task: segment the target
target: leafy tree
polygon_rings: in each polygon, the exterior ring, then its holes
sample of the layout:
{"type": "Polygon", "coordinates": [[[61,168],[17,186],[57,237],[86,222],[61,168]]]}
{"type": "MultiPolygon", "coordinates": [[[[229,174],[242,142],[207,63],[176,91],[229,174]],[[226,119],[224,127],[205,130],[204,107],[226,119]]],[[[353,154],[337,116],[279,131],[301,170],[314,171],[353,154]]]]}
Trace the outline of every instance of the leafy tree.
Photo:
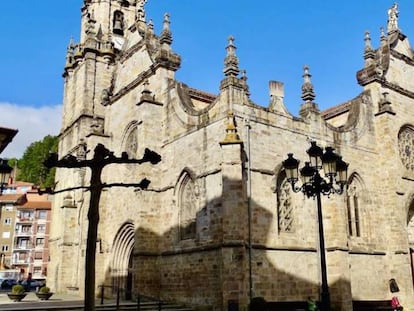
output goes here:
{"type": "Polygon", "coordinates": [[[14,168],[17,167],[18,163],[18,159],[16,158],[12,158],[8,159],[8,165],[14,168]]]}
{"type": "Polygon", "coordinates": [[[22,158],[18,162],[18,168],[19,170],[17,178],[19,180],[30,182],[42,187],[52,187],[54,183],[55,172],[55,168],[48,169],[42,164],[47,158],[50,152],[57,152],[58,144],[58,137],[47,135],[40,141],[36,141],[29,146],[24,153],[22,158]]]}

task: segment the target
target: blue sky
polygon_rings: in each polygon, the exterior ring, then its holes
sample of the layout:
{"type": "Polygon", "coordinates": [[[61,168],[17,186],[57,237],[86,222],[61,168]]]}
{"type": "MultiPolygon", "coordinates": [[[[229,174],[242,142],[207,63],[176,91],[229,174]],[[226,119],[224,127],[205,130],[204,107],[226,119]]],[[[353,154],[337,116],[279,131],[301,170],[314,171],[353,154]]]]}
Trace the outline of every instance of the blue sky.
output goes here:
{"type": "MultiPolygon", "coordinates": [[[[171,28],[174,40],[173,49],[182,56],[182,67],[175,76],[190,86],[216,94],[221,80],[228,35],[234,35],[241,69],[246,69],[252,100],[260,105],[268,106],[268,80],[282,81],[285,86],[285,103],[292,114],[297,115],[301,101],[301,90],[303,66],[309,64],[316,95],[316,101],[322,110],[357,96],[361,89],[356,81],[355,74],[363,65],[364,31],[370,30],[374,47],[378,46],[381,25],[386,27],[388,9],[394,2],[386,0],[317,0],[313,1],[299,0],[256,0],[149,0],[146,6],[147,19],[153,19],[156,31],[160,32],[164,12],[169,12],[171,16],[171,28]]],[[[62,75],[67,45],[72,35],[77,42],[79,37],[81,0],[42,0],[36,1],[23,0],[19,1],[2,1],[0,15],[3,42],[0,54],[0,125],[19,129],[17,136],[3,153],[3,157],[20,157],[27,145],[47,134],[55,135],[59,132],[63,84],[62,75]]],[[[400,0],[399,5],[399,26],[403,33],[414,41],[414,0],[400,0]]]]}

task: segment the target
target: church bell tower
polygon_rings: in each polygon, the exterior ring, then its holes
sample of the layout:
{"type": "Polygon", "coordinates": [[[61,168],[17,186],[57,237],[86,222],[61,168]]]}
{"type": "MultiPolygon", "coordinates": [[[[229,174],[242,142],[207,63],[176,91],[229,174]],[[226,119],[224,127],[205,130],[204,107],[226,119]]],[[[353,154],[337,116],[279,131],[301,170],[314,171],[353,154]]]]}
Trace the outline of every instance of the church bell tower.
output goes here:
{"type": "Polygon", "coordinates": [[[61,156],[72,152],[76,146],[72,144],[78,142],[82,138],[92,134],[103,134],[105,102],[110,95],[114,72],[116,67],[116,57],[122,49],[129,27],[138,24],[141,19],[145,24],[145,15],[144,6],[147,0],[84,0],[81,10],[81,26],[80,43],[75,43],[72,39],[68,47],[65,66],[63,75],[64,79],[64,96],[63,119],[61,133],[61,143],[59,149],[61,156]]]}

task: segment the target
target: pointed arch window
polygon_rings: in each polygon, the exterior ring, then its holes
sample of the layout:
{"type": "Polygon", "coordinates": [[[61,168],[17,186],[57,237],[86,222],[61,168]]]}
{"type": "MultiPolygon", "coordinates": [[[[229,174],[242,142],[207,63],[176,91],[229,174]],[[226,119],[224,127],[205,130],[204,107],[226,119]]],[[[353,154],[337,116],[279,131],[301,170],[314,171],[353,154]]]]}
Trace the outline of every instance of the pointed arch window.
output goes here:
{"type": "Polygon", "coordinates": [[[179,208],[179,232],[181,240],[194,239],[196,238],[197,223],[196,219],[197,207],[197,198],[196,189],[194,181],[186,171],[181,178],[181,180],[178,200],[179,208]]]}
{"type": "Polygon", "coordinates": [[[127,152],[129,157],[133,158],[136,157],[138,146],[138,132],[137,127],[134,127],[129,133],[126,139],[125,151],[127,152]]]}
{"type": "Polygon", "coordinates": [[[362,205],[362,195],[363,191],[362,186],[356,175],[352,175],[347,189],[347,212],[348,232],[349,236],[354,237],[361,237],[361,227],[362,205]]]}
{"type": "Polygon", "coordinates": [[[293,232],[295,223],[294,218],[294,210],[292,198],[292,192],[291,185],[287,181],[286,176],[284,172],[278,175],[277,190],[277,204],[278,226],[278,230],[281,234],[281,232],[293,232]]]}

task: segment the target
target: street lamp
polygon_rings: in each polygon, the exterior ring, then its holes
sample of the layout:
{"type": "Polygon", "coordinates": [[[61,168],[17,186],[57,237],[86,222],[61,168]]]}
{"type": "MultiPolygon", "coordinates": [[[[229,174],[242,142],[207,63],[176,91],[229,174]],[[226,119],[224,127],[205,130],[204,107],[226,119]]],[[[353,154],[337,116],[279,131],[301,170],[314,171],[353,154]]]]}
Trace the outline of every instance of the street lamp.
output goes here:
{"type": "Polygon", "coordinates": [[[327,274],[325,250],[323,223],[321,200],[321,195],[342,194],[347,181],[347,172],[348,164],[342,160],[342,157],[335,153],[333,148],[329,147],[325,147],[325,152],[317,145],[315,141],[311,141],[311,147],[306,151],[309,156],[309,162],[305,162],[304,167],[300,169],[300,173],[302,180],[302,184],[299,188],[296,184],[299,178],[299,161],[294,158],[292,153],[289,153],[287,159],[283,161],[283,166],[285,170],[287,180],[291,185],[294,192],[303,192],[308,198],[312,197],[317,199],[317,207],[319,231],[320,260],[322,285],[321,288],[321,311],[330,311],[330,296],[327,278],[327,274]],[[322,177],[318,172],[323,168],[325,177],[322,177]]]}
{"type": "Polygon", "coordinates": [[[6,159],[1,159],[0,157],[0,195],[2,195],[3,191],[4,190],[10,175],[13,169],[13,168],[8,165],[8,160],[6,159]]]}

